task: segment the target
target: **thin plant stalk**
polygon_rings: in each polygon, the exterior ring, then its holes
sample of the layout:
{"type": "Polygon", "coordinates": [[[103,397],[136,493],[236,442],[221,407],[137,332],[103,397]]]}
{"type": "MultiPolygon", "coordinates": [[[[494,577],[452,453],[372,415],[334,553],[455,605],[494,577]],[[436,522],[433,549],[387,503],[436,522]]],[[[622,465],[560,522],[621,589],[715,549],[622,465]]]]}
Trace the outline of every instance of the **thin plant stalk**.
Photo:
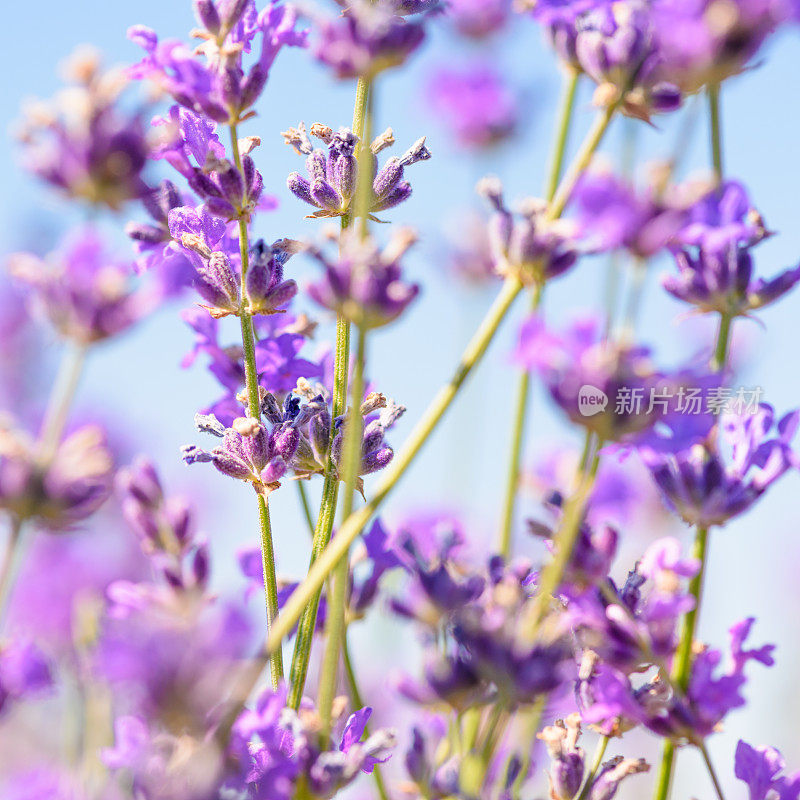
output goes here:
{"type": "MultiPolygon", "coordinates": [[[[366,706],[362,696],[351,657],[346,630],[342,643],[342,658],[347,682],[353,708],[357,710],[366,706]]],[[[372,774],[376,789],[380,800],[389,800],[389,796],[383,776],[380,764],[374,764],[372,774]]],[[[368,738],[370,731],[368,723],[363,730],[368,738]]]]}
{"type": "MultiPolygon", "coordinates": [[[[698,573],[690,582],[689,593],[695,600],[694,608],[685,615],[672,673],[673,680],[681,690],[686,691],[691,675],[693,644],[699,617],[704,579],[708,556],[708,528],[697,526],[692,555],[699,560],[700,566],[698,573]]],[[[708,86],[708,92],[712,162],[718,184],[722,180],[723,170],[720,118],[719,85],[708,86]]],[[[667,739],[664,744],[660,769],[653,800],[667,800],[670,792],[676,751],[675,743],[667,739]]],[[[714,353],[712,359],[712,367],[721,373],[725,368],[730,340],[732,319],[729,315],[721,314],[714,353]]],[[[715,783],[715,776],[710,768],[711,779],[715,783]]]]}
{"type": "MultiPolygon", "coordinates": [[[[519,485],[522,451],[530,393],[530,372],[526,369],[520,372],[517,389],[513,422],[506,487],[500,526],[500,553],[507,558],[511,555],[512,530],[519,485]]],[[[552,201],[562,172],[575,105],[576,91],[580,74],[570,68],[564,79],[561,104],[557,119],[557,126],[552,157],[545,190],[545,197],[548,202],[552,201]]],[[[531,312],[536,314],[540,305],[544,286],[538,285],[534,288],[531,300],[531,312]]]]}
{"type": "MultiPolygon", "coordinates": [[[[322,588],[322,583],[306,599],[296,639],[290,674],[289,706],[299,708],[305,686],[322,588]]],[[[338,500],[339,478],[330,458],[330,448],[333,438],[331,431],[319,513],[315,527],[309,570],[330,542],[338,500]]],[[[350,322],[341,315],[337,315],[332,406],[332,419],[339,417],[345,413],[346,407],[350,350],[350,322]]],[[[357,84],[353,120],[353,132],[361,140],[364,136],[371,86],[369,79],[361,78],[357,84]]],[[[348,214],[342,217],[341,227],[344,231],[351,224],[352,216],[348,214]]],[[[369,167],[365,164],[359,163],[359,174],[369,167]]],[[[358,155],[361,161],[361,149],[358,155]]]]}
{"type": "MultiPolygon", "coordinates": [[[[241,215],[238,222],[241,268],[241,294],[242,300],[239,315],[243,348],[248,415],[257,421],[261,419],[259,387],[255,355],[255,336],[252,317],[248,310],[246,279],[249,263],[249,246],[247,220],[241,215]]],[[[264,579],[267,631],[269,631],[278,613],[277,584],[273,538],[268,504],[265,497],[259,493],[257,498],[260,538],[264,579]]],[[[270,674],[273,688],[277,688],[283,677],[283,662],[281,649],[277,648],[270,656],[270,674]]],[[[233,121],[230,125],[231,146],[236,168],[241,172],[242,166],[238,142],[237,124],[233,121]]]]}
{"type": "Polygon", "coordinates": [[[603,735],[598,744],[589,772],[586,777],[584,784],[582,788],[574,800],[587,800],[588,796],[601,765],[607,749],[610,740],[609,736],[603,735]]]}
{"type": "MultiPolygon", "coordinates": [[[[346,550],[334,569],[328,616],[326,622],[326,645],[324,653],[319,687],[318,708],[323,727],[323,735],[330,733],[331,713],[336,692],[340,654],[345,636],[347,603],[349,583],[349,565],[346,550]]],[[[356,482],[361,454],[361,424],[360,405],[364,387],[364,372],[366,349],[366,335],[364,329],[358,328],[355,366],[352,383],[350,408],[345,433],[343,452],[343,465],[344,495],[342,507],[342,518],[347,519],[352,512],[356,482]]]]}

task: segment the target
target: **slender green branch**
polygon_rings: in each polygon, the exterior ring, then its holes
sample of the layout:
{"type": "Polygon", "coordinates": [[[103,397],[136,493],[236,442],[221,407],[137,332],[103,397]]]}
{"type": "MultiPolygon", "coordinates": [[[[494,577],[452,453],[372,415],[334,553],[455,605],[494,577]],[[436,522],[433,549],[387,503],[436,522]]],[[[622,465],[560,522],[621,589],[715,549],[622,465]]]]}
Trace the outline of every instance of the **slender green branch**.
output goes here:
{"type": "Polygon", "coordinates": [[[710,85],[707,90],[709,106],[710,134],[711,142],[712,160],[716,182],[721,182],[724,174],[723,165],[720,108],[720,89],[719,85],[710,85]]]}
{"type": "MultiPolygon", "coordinates": [[[[513,421],[507,481],[500,527],[500,553],[507,558],[511,555],[511,542],[515,508],[519,487],[522,451],[530,392],[530,371],[522,370],[519,376],[513,421]]],[[[557,124],[553,150],[545,190],[545,197],[548,202],[552,201],[558,186],[563,167],[574,109],[579,73],[570,68],[565,76],[560,107],[557,117],[557,124]]],[[[537,313],[542,298],[543,286],[538,284],[534,289],[531,304],[531,313],[537,313]]]]}
{"type": "MultiPolygon", "coordinates": [[[[342,654],[346,677],[350,694],[352,704],[354,709],[359,709],[364,707],[365,703],[361,694],[350,653],[346,631],[342,643],[342,654]]],[[[383,777],[381,768],[379,764],[375,764],[372,773],[378,795],[381,800],[389,800],[389,795],[383,777]]],[[[367,724],[364,729],[364,735],[369,736],[371,727],[367,724]]]]}
{"type": "Polygon", "coordinates": [[[723,371],[726,363],[730,340],[731,333],[732,319],[729,315],[721,314],[720,316],[718,332],[715,350],[712,365],[716,371],[723,371]]]}
{"type": "Polygon", "coordinates": [[[549,203],[556,194],[563,169],[571,125],[575,106],[576,92],[580,76],[578,71],[569,68],[564,79],[560,107],[557,116],[557,126],[545,190],[545,198],[549,203]]]}
{"type": "Polygon", "coordinates": [[[587,430],[584,448],[584,453],[578,468],[578,483],[575,491],[566,503],[560,525],[554,537],[553,543],[555,551],[552,559],[541,572],[537,588],[537,596],[533,617],[533,629],[538,628],[545,616],[552,596],[557,591],[577,540],[587,503],[596,477],[600,462],[600,453],[603,443],[587,430]],[[588,459],[593,447],[595,455],[588,459]]]}
{"type": "Polygon", "coordinates": [[[3,628],[12,590],[15,580],[15,576],[19,566],[21,551],[20,543],[22,535],[22,521],[14,515],[10,520],[9,529],[7,533],[2,561],[0,565],[0,632],[3,628]]]}
{"type": "Polygon", "coordinates": [[[63,356],[44,416],[39,436],[37,448],[39,463],[45,465],[52,459],[60,441],[82,374],[88,347],[82,344],[73,344],[68,346],[63,356]]]}
{"type": "MultiPolygon", "coordinates": [[[[295,709],[299,708],[305,686],[322,588],[322,583],[305,599],[303,615],[299,625],[291,666],[290,681],[289,705],[295,709]]],[[[338,499],[339,477],[329,456],[334,434],[331,430],[319,513],[315,527],[309,570],[330,542],[338,499]]],[[[347,393],[350,349],[350,322],[342,316],[337,315],[332,408],[332,418],[336,419],[345,413],[347,393]]],[[[370,82],[362,77],[357,84],[353,121],[353,132],[359,139],[363,138],[367,115],[370,92],[370,82]]],[[[348,228],[352,219],[351,214],[345,214],[341,221],[342,230],[348,228]]],[[[359,174],[369,171],[359,162],[359,174]]],[[[359,159],[363,154],[359,148],[359,159]]]]}
{"type": "MultiPolygon", "coordinates": [[[[256,420],[261,419],[259,388],[255,354],[255,334],[247,297],[246,278],[249,265],[249,249],[247,219],[240,215],[238,222],[241,265],[241,305],[239,314],[244,357],[245,381],[249,416],[256,420]]],[[[264,580],[267,630],[269,631],[278,613],[277,584],[273,541],[268,503],[265,497],[259,493],[257,500],[264,580]]],[[[283,662],[281,648],[277,648],[270,656],[270,672],[273,689],[283,680],[283,662]]],[[[230,127],[231,148],[236,168],[241,172],[242,165],[239,148],[236,122],[231,122],[230,127]]]]}
{"type": "Polygon", "coordinates": [[[669,796],[674,768],[676,745],[671,739],[666,739],[664,743],[660,765],[655,787],[655,791],[653,796],[654,800],[668,800],[669,796]]]}
{"type": "Polygon", "coordinates": [[[310,533],[313,539],[315,528],[315,524],[306,488],[304,482],[300,480],[295,482],[297,487],[301,506],[303,511],[304,518],[309,529],[310,533]]]}
{"type": "Polygon", "coordinates": [[[699,748],[716,793],[719,800],[725,800],[719,779],[713,766],[707,746],[703,743],[699,748]]]}
{"type": "MultiPolygon", "coordinates": [[[[336,691],[340,653],[345,636],[346,614],[349,580],[349,565],[346,550],[334,570],[326,627],[326,642],[320,679],[318,707],[323,726],[323,736],[329,732],[331,723],[331,712],[336,691]]],[[[360,407],[364,389],[364,373],[366,349],[366,335],[364,329],[358,328],[357,347],[354,373],[352,382],[350,407],[346,426],[343,453],[343,469],[344,491],[342,518],[346,520],[352,512],[356,480],[361,456],[361,439],[362,433],[360,407]]]]}
{"type": "Polygon", "coordinates": [[[587,800],[593,784],[601,765],[607,749],[610,740],[609,736],[603,735],[601,738],[595,753],[589,772],[586,777],[584,784],[582,788],[574,800],[587,800]]]}

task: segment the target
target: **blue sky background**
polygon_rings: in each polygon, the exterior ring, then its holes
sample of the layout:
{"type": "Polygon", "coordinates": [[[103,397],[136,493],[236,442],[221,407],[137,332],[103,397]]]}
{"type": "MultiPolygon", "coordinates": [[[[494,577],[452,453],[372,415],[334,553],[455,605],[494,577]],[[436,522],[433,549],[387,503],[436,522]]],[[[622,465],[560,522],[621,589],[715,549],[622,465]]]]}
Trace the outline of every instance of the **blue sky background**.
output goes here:
{"type": "MultiPolygon", "coordinates": [[[[408,413],[391,437],[398,446],[455,363],[465,342],[491,301],[495,288],[465,289],[448,277],[441,260],[441,231],[446,224],[457,228],[465,209],[476,205],[473,188],[477,178],[491,171],[503,178],[509,199],[540,194],[559,84],[558,71],[534,24],[519,17],[504,42],[466,46],[438,27],[408,69],[379,81],[375,130],[392,125],[400,150],[425,133],[435,160],[411,168],[413,199],[388,215],[393,222],[418,225],[422,241],[408,261],[409,273],[425,287],[422,297],[402,322],[376,334],[370,342],[369,375],[376,386],[408,407],[408,413]],[[479,57],[495,61],[524,96],[522,131],[510,144],[476,157],[456,147],[423,101],[425,79],[438,64],[467,63],[479,57]]],[[[715,534],[700,632],[716,645],[726,646],[725,628],[747,614],[760,618],[753,641],[778,641],[778,667],[752,671],[748,709],[732,715],[726,733],[712,739],[712,752],[729,785],[735,738],[779,746],[790,764],[800,769],[800,742],[794,721],[800,710],[796,608],[800,597],[797,493],[800,479],[795,473],[782,481],[748,517],[715,534]]],[[[156,459],[168,484],[200,498],[203,526],[214,543],[219,582],[231,581],[236,574],[232,555],[236,547],[255,542],[255,505],[248,490],[199,466],[191,471],[178,460],[178,446],[195,440],[192,413],[218,395],[216,384],[200,366],[184,371],[178,366],[192,339],[175,306],[163,310],[122,340],[96,351],[80,388],[79,404],[116,418],[127,435],[156,459]]],[[[143,0],[133,3],[41,0],[37,3],[9,3],[3,13],[5,34],[0,59],[5,88],[0,123],[4,138],[0,153],[0,244],[3,252],[49,244],[79,219],[73,210],[21,172],[11,127],[26,96],[48,97],[60,86],[56,66],[79,42],[91,42],[106,54],[108,63],[130,62],[139,54],[124,36],[128,25],[145,22],[164,36],[183,36],[194,23],[189,0],[143,0]]],[[[797,188],[800,183],[798,33],[779,34],[765,51],[763,65],[725,83],[722,96],[725,173],[744,180],[771,228],[780,233],[757,249],[757,270],[767,276],[800,261],[797,188]]],[[[457,405],[387,505],[389,518],[423,507],[458,509],[477,536],[492,537],[502,491],[514,373],[508,357],[524,307],[520,302],[457,405]]],[[[268,191],[280,198],[280,209],[259,219],[255,232],[267,238],[311,236],[321,223],[302,219],[307,210],[285,190],[284,177],[302,164],[278,133],[299,121],[349,125],[355,86],[335,82],[302,51],[287,51],[279,57],[256,118],[241,131],[263,138],[255,157],[268,191]]],[[[781,411],[800,405],[797,352],[799,295],[795,294],[761,315],[765,328],[749,321],[736,324],[747,356],[740,383],[764,386],[765,398],[781,411]]],[[[672,363],[705,345],[714,331],[707,324],[678,318],[683,309],[667,298],[654,277],[669,265],[653,264],[641,311],[641,337],[672,363]]],[[[547,291],[546,317],[560,324],[578,312],[602,307],[606,261],[588,259],[547,291]]],[[[300,573],[307,557],[307,538],[291,486],[271,502],[282,573],[300,573]]],[[[634,125],[637,156],[640,160],[672,154],[681,117],[678,113],[651,126],[618,121],[602,151],[617,160],[626,128],[634,125]]],[[[537,387],[526,461],[553,443],[576,440],[537,387]]],[[[694,140],[684,149],[683,174],[706,170],[709,161],[704,103],[699,104],[694,140]]],[[[681,759],[683,782],[676,797],[711,797],[701,766],[691,755],[681,759]]],[[[576,132],[582,135],[592,117],[588,85],[579,96],[576,132]]],[[[366,653],[375,640],[398,650],[391,637],[371,627],[355,635],[366,653]]],[[[124,253],[128,246],[120,229],[137,210],[130,209],[106,225],[124,253]]],[[[624,531],[635,554],[657,531],[624,531]]],[[[303,283],[314,267],[297,258],[289,271],[303,283]]],[[[363,666],[368,679],[382,680],[380,662],[363,666]]]]}

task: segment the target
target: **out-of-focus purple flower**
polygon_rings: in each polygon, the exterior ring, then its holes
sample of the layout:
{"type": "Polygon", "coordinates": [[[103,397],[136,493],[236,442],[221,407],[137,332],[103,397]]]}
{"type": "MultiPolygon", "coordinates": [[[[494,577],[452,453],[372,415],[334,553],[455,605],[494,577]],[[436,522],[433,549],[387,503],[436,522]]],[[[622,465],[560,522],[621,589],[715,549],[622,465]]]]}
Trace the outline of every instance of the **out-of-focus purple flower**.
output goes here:
{"type": "Polygon", "coordinates": [[[754,622],[752,617],[735,624],[730,630],[731,644],[731,663],[726,672],[717,673],[723,655],[718,650],[706,649],[697,654],[693,662],[686,696],[676,696],[664,682],[656,681],[634,688],[629,677],[620,671],[605,667],[599,668],[589,682],[589,689],[584,698],[590,697],[591,701],[581,714],[584,720],[591,723],[601,723],[605,730],[614,730],[614,720],[625,718],[644,725],[659,735],[669,737],[679,742],[700,743],[715,731],[729,712],[746,704],[741,692],[746,682],[744,670],[749,661],[756,661],[766,666],[773,666],[773,645],[766,645],[749,651],[743,646],[754,622]]]}
{"type": "Polygon", "coordinates": [[[296,31],[297,12],[292,5],[274,2],[258,13],[253,2],[238,2],[225,4],[201,3],[202,8],[209,13],[197,16],[205,29],[199,32],[204,43],[195,51],[177,40],[160,41],[155,31],[141,24],[128,30],[128,38],[145,50],[146,56],[129,70],[130,77],[151,80],[187,109],[221,123],[240,120],[245,117],[264,89],[273,63],[282,46],[305,46],[306,33],[296,31]],[[243,62],[243,55],[255,50],[260,35],[260,48],[257,57],[247,69],[243,62]]]}
{"type": "Polygon", "coordinates": [[[762,218],[750,205],[745,189],[740,183],[729,181],[705,197],[692,208],[689,221],[677,238],[682,246],[673,247],[673,252],[678,273],[664,276],[662,284],[671,295],[694,306],[701,312],[715,312],[731,317],[748,315],[752,311],[771,304],[792,290],[800,280],[800,266],[790,268],[771,279],[753,278],[754,266],[750,248],[769,235],[762,218]]]}
{"type": "Polygon", "coordinates": [[[105,244],[97,232],[90,228],[86,228],[70,236],[59,250],[42,259],[29,253],[18,253],[9,257],[9,267],[14,277],[31,287],[34,301],[39,309],[62,336],[82,345],[86,345],[106,339],[124,331],[152,310],[158,302],[158,293],[131,286],[130,266],[121,263],[109,254],[105,244]]]}
{"type": "Polygon", "coordinates": [[[626,0],[626,2],[597,4],[578,19],[574,41],[575,59],[580,66],[599,85],[594,100],[601,104],[619,103],[622,113],[648,121],[652,113],[673,111],[681,104],[681,90],[671,81],[655,39],[655,28],[650,5],[636,0],[626,0]]]}
{"type": "Polygon", "coordinates": [[[591,248],[601,250],[628,249],[636,258],[649,258],[672,242],[677,233],[683,229],[688,220],[689,198],[677,187],[664,187],[652,184],[640,190],[610,172],[593,171],[581,178],[572,196],[578,210],[578,221],[583,233],[589,235],[591,248]]]}
{"type": "Polygon", "coordinates": [[[659,51],[664,61],[664,68],[671,81],[678,84],[684,92],[695,92],[706,84],[717,85],[727,78],[744,70],[753,60],[767,38],[793,14],[792,4],[783,0],[736,0],[722,7],[713,0],[658,0],[652,4],[653,21],[659,51]]]}
{"type": "Polygon", "coordinates": [[[477,192],[489,202],[494,212],[489,224],[490,237],[498,274],[505,276],[513,274],[526,284],[543,285],[547,280],[560,276],[576,263],[578,255],[573,243],[575,231],[573,224],[566,219],[549,220],[546,215],[546,202],[533,198],[528,198],[521,204],[518,214],[514,215],[505,207],[502,186],[498,178],[482,178],[477,187],[477,192]]]}
{"type": "Polygon", "coordinates": [[[448,272],[460,281],[468,285],[481,286],[497,280],[498,276],[495,267],[495,260],[487,223],[484,216],[474,211],[465,210],[453,218],[452,230],[448,230],[444,256],[448,267],[448,272]]]}
{"type": "MultiPolygon", "coordinates": [[[[310,217],[339,217],[357,210],[353,208],[358,181],[358,138],[347,127],[334,132],[332,128],[319,124],[312,125],[310,133],[328,146],[328,153],[312,146],[304,124],[300,123],[298,128],[291,128],[282,134],[287,144],[291,145],[298,154],[307,156],[306,167],[309,179],[304,178],[296,171],[287,177],[287,186],[295,196],[318,209],[310,217]]],[[[411,185],[404,179],[405,167],[431,158],[431,154],[425,145],[425,137],[419,138],[401,157],[391,156],[379,171],[376,157],[378,153],[395,143],[392,129],[388,129],[371,143],[370,148],[373,157],[371,165],[371,194],[368,205],[371,220],[374,213],[390,209],[408,199],[411,194],[411,185]]]]}
{"type": "Polygon", "coordinates": [[[192,284],[193,270],[191,262],[183,250],[179,252],[172,246],[173,241],[169,226],[169,214],[172,209],[183,207],[185,203],[178,190],[170,181],[163,180],[157,188],[146,193],[142,198],[145,209],[152,221],[141,223],[127,223],[125,230],[128,236],[133,240],[135,249],[140,256],[136,263],[137,273],[154,270],[158,275],[166,296],[173,296],[192,284]]]}
{"type": "Polygon", "coordinates": [[[450,129],[456,141],[466,147],[485,147],[503,141],[514,133],[519,118],[517,97],[500,73],[489,62],[472,65],[464,69],[441,68],[431,76],[427,90],[429,105],[450,129]]]}
{"type": "Polygon", "coordinates": [[[13,638],[0,644],[0,714],[9,708],[13,703],[41,693],[51,687],[53,682],[50,666],[44,656],[32,642],[24,639],[13,638]]]}
{"type": "Polygon", "coordinates": [[[605,340],[601,334],[599,321],[594,319],[578,320],[563,334],[555,334],[547,330],[539,317],[531,317],[522,327],[515,357],[522,366],[539,371],[552,398],[571,420],[596,433],[603,441],[646,442],[649,446],[674,450],[703,439],[713,425],[712,414],[702,403],[719,381],[712,374],[691,369],[668,373],[658,370],[652,361],[649,348],[605,340]],[[694,406],[688,405],[690,390],[695,393],[694,406]]]}
{"type": "Polygon", "coordinates": [[[314,248],[309,251],[324,268],[324,277],[308,286],[307,291],[311,298],[320,305],[345,317],[363,330],[381,327],[397,319],[419,293],[419,286],[403,281],[400,260],[417,239],[411,229],[399,229],[382,251],[372,239],[363,239],[357,232],[345,231],[341,234],[340,258],[335,262],[330,261],[321,250],[314,248]]]}
{"type": "Polygon", "coordinates": [[[313,46],[313,52],[317,59],[334,70],[337,77],[341,79],[364,77],[373,77],[382,71],[400,65],[421,45],[425,35],[423,23],[418,19],[410,20],[401,15],[404,10],[396,0],[381,0],[371,3],[366,0],[357,0],[346,5],[342,3],[344,10],[338,18],[320,18],[316,20],[316,39],[313,46]]]}
{"type": "Polygon", "coordinates": [[[445,7],[446,18],[451,22],[459,33],[470,38],[481,39],[503,29],[511,18],[512,4],[510,0],[448,0],[445,7]]]}
{"type": "Polygon", "coordinates": [[[20,520],[33,519],[48,529],[57,530],[81,521],[93,513],[108,497],[112,488],[113,470],[112,456],[107,448],[104,431],[94,425],[87,425],[67,434],[43,462],[41,449],[27,433],[13,427],[0,426],[0,506],[20,520]]]}
{"type": "MultiPolygon", "coordinates": [[[[7,775],[8,779],[4,784],[4,795],[7,800],[88,800],[87,795],[79,788],[80,780],[66,771],[62,771],[52,768],[39,768],[24,772],[18,772],[7,775]]],[[[111,800],[122,800],[122,797],[113,786],[105,786],[103,796],[111,800]]]]}
{"type": "Polygon", "coordinates": [[[50,103],[36,102],[27,107],[21,135],[25,148],[25,164],[31,171],[69,196],[117,210],[127,201],[141,197],[147,189],[141,175],[150,154],[141,114],[123,110],[118,102],[127,82],[119,71],[101,72],[98,54],[88,48],[82,48],[74,53],[67,65],[67,74],[73,83],[50,103]]]}
{"type": "Polygon", "coordinates": [[[790,775],[783,774],[786,766],[784,760],[779,751],[771,747],[754,747],[739,739],[736,749],[734,768],[735,776],[746,784],[749,790],[749,800],[796,800],[800,795],[800,772],[790,775]]]}
{"type": "Polygon", "coordinates": [[[800,461],[790,445],[800,420],[800,411],[789,412],[776,423],[773,407],[761,403],[754,413],[730,411],[721,416],[722,441],[714,439],[671,454],[655,453],[642,449],[641,454],[666,502],[687,524],[703,527],[722,525],[750,509],[771,485],[792,467],[797,467],[800,461]]]}

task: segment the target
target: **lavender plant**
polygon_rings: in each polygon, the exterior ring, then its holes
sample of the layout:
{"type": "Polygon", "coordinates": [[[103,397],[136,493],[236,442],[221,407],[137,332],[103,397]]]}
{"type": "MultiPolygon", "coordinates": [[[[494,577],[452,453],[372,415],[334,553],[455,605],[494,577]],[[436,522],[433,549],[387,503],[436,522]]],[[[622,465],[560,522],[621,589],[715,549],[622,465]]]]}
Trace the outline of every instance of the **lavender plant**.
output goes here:
{"type": "MultiPolygon", "coordinates": [[[[5,529],[0,578],[0,795],[15,800],[322,800],[340,796],[442,800],[610,800],[615,797],[677,798],[673,777],[679,752],[696,749],[690,796],[730,798],[729,785],[752,800],[798,800],[800,784],[775,748],[725,740],[727,762],[712,761],[708,741],[747,700],[749,675],[781,660],[774,644],[759,644],[755,617],[731,622],[728,632],[697,640],[704,595],[727,590],[707,580],[710,540],[736,518],[757,519],[761,497],[800,468],[794,441],[800,410],[777,413],[756,389],[738,386],[735,329],[789,296],[800,279],[800,266],[761,278],[752,250],[773,234],[744,187],[723,172],[722,87],[753,66],[773,33],[797,20],[797,9],[784,0],[564,2],[353,0],[325,10],[274,0],[194,0],[194,46],[139,25],[127,33],[145,56],[125,69],[104,72],[98,56],[82,49],[71,59],[65,93],[27,109],[21,131],[22,162],[38,178],[90,217],[52,251],[8,254],[9,284],[0,285],[3,325],[0,433],[0,511],[5,529]],[[413,216],[416,198],[405,173],[437,169],[423,130],[401,155],[377,156],[394,145],[395,103],[378,104],[395,84],[384,77],[440,43],[438,26],[488,49],[511,29],[538,27],[565,75],[544,188],[511,205],[497,176],[482,177],[475,190],[488,213],[458,235],[454,254],[428,266],[497,294],[452,373],[395,451],[393,427],[408,410],[369,379],[375,339],[412,317],[422,286],[411,278],[419,232],[393,221],[398,208],[413,216]],[[219,481],[219,497],[251,508],[246,547],[234,554],[225,530],[203,534],[196,504],[171,492],[150,457],[136,456],[96,419],[71,411],[85,361],[155,313],[186,323],[195,339],[182,367],[204,361],[219,390],[216,399],[176,398],[198,435],[174,456],[219,481]],[[510,359],[518,373],[515,397],[489,386],[465,436],[500,419],[512,421],[504,497],[491,544],[481,540],[472,519],[416,508],[383,518],[377,514],[438,427],[522,294],[530,304],[510,359]],[[675,163],[650,171],[643,185],[595,159],[617,119],[642,127],[661,114],[679,115],[694,94],[707,97],[711,178],[683,180],[675,163]],[[352,124],[336,128],[312,119],[280,133],[265,110],[272,66],[290,49],[354,91],[352,124]],[[671,263],[661,295],[714,320],[718,333],[675,365],[662,365],[636,332],[642,278],[659,256],[671,263]],[[568,281],[605,253],[630,269],[630,295],[623,306],[565,323],[545,319],[551,282],[568,281]],[[539,385],[584,443],[580,453],[538,451],[526,469],[532,386],[539,385]],[[358,677],[364,664],[390,672],[379,647],[358,648],[379,612],[418,649],[382,686],[365,689],[358,677]],[[308,556],[305,575],[282,576],[284,531],[273,531],[270,505],[296,491],[301,513],[287,534],[308,556]],[[50,389],[22,381],[31,352],[41,354],[40,327],[58,338],[65,356],[50,389]],[[282,139],[305,159],[305,172],[276,177],[269,157],[282,139]],[[300,230],[256,234],[269,225],[284,183],[300,230]],[[211,571],[219,560],[239,564],[239,590],[231,594],[211,571]],[[524,520],[517,507],[532,475],[542,497],[524,520]],[[595,121],[586,125],[577,91],[592,83],[595,121]],[[32,764],[14,756],[16,740],[31,738],[32,764]],[[656,515],[671,536],[648,536],[656,515]],[[591,759],[583,747],[587,730],[598,740],[591,759]],[[331,341],[320,350],[310,340],[324,331],[331,341]],[[107,234],[116,226],[125,232],[124,247],[107,234]],[[253,594],[263,598],[258,616],[247,605],[253,594]]],[[[511,147],[525,117],[521,101],[487,59],[470,72],[440,70],[426,91],[456,139],[466,148],[511,147]]]]}

